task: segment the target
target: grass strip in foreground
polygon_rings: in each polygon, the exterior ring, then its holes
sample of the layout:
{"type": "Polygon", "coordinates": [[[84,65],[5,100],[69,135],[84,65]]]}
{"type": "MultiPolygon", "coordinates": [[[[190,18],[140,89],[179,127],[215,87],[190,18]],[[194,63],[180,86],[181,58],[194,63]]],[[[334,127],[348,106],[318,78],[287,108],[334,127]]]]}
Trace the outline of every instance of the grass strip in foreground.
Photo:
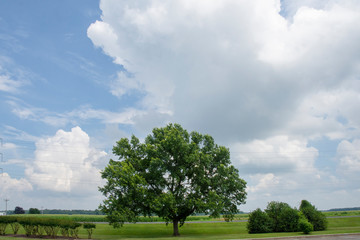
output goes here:
{"type": "MultiPolygon", "coordinates": [[[[129,239],[133,240],[156,239],[168,240],[181,239],[185,239],[189,240],[194,239],[236,239],[259,238],[295,236],[304,235],[300,232],[292,233],[279,233],[257,234],[248,234],[246,228],[246,223],[242,222],[232,222],[228,223],[224,222],[218,223],[205,223],[189,223],[180,228],[180,232],[181,236],[177,238],[172,237],[172,225],[158,224],[143,224],[139,223],[135,224],[125,224],[123,228],[115,229],[106,224],[98,224],[93,235],[93,239],[129,239]]],[[[328,230],[319,232],[312,232],[311,235],[321,235],[347,233],[360,233],[360,217],[356,217],[352,218],[339,218],[329,219],[329,225],[328,230]]],[[[3,235],[0,240],[24,240],[24,238],[3,237],[3,235]]],[[[79,234],[80,238],[87,238],[87,232],[82,228],[79,234]]],[[[19,234],[23,234],[22,230],[19,234]]]]}

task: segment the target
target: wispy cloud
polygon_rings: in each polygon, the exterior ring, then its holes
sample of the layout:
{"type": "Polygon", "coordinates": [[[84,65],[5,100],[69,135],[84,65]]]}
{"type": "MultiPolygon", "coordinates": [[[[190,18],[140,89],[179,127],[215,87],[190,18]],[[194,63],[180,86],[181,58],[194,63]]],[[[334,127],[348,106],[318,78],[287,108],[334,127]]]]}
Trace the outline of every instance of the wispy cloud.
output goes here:
{"type": "Polygon", "coordinates": [[[15,64],[12,59],[4,56],[0,56],[0,91],[7,92],[13,94],[17,94],[22,92],[23,91],[23,87],[31,84],[31,79],[33,78],[33,74],[30,72],[23,69],[22,67],[15,64]]]}
{"type": "Polygon", "coordinates": [[[118,112],[114,112],[106,110],[100,109],[95,109],[90,106],[83,106],[71,111],[62,113],[54,112],[48,110],[44,108],[39,108],[31,106],[27,104],[16,98],[9,99],[7,102],[12,109],[13,114],[19,117],[19,118],[38,122],[42,122],[48,125],[58,127],[62,127],[71,124],[75,125],[80,122],[83,121],[94,119],[98,120],[103,123],[108,124],[114,123],[121,124],[134,124],[134,118],[138,117],[146,113],[144,111],[133,108],[128,108],[118,112]]]}
{"type": "Polygon", "coordinates": [[[13,93],[19,92],[18,91],[18,89],[24,85],[21,81],[17,81],[10,78],[10,76],[6,75],[0,75],[0,91],[8,92],[13,93]]]}

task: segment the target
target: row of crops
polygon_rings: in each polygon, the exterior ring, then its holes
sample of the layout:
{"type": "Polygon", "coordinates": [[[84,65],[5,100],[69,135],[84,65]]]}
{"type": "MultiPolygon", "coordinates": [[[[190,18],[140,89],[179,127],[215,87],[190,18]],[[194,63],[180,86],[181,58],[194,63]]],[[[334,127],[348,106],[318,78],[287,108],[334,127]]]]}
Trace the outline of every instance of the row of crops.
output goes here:
{"type": "Polygon", "coordinates": [[[21,227],[23,228],[26,236],[29,237],[40,237],[47,236],[55,238],[60,234],[64,237],[78,238],[78,234],[81,227],[86,229],[90,239],[94,228],[97,226],[92,223],[86,223],[82,224],[73,220],[67,219],[42,218],[34,217],[27,217],[5,216],[0,216],[0,235],[5,235],[9,228],[13,235],[17,235],[21,227]]]}

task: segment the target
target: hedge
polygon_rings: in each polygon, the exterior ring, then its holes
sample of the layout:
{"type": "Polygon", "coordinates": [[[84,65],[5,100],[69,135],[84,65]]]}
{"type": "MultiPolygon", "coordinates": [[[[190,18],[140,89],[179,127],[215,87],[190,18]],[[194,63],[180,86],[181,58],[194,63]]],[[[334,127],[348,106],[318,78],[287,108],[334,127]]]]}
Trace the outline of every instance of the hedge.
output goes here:
{"type": "MultiPolygon", "coordinates": [[[[14,235],[17,233],[21,225],[24,229],[26,236],[30,237],[43,237],[45,234],[53,238],[56,238],[59,232],[60,232],[63,237],[67,237],[78,238],[79,229],[83,224],[70,220],[48,218],[24,217],[5,216],[0,216],[0,235],[5,235],[7,226],[10,225],[14,235]]],[[[91,225],[91,229],[95,228],[95,224],[91,225]]],[[[88,227],[84,228],[88,230],[88,227]]]]}

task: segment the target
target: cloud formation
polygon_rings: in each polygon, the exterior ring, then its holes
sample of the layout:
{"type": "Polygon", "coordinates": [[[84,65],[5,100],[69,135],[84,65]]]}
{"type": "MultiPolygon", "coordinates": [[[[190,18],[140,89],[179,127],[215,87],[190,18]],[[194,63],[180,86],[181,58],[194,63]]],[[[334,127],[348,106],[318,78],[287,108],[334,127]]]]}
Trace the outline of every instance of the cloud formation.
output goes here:
{"type": "Polygon", "coordinates": [[[112,93],[120,97],[135,90],[145,92],[140,104],[147,109],[169,114],[163,121],[175,120],[193,129],[208,132],[222,139],[245,140],[270,136],[275,131],[280,131],[291,118],[294,111],[311,95],[315,95],[321,90],[327,91],[355,83],[360,71],[357,38],[360,32],[358,11],[360,7],[356,2],[326,4],[326,9],[317,9],[307,6],[298,8],[291,21],[279,14],[281,8],[280,1],[269,1],[257,0],[249,2],[228,0],[219,2],[199,1],[195,4],[185,0],[165,3],[153,0],[146,3],[135,1],[127,1],[119,3],[115,1],[101,1],[102,20],[94,22],[88,29],[88,35],[95,45],[103,49],[104,53],[112,57],[115,63],[123,65],[129,74],[119,73],[118,83],[113,85],[112,93]]]}
{"type": "MultiPolygon", "coordinates": [[[[178,122],[188,129],[210,134],[222,144],[229,145],[234,163],[243,173],[249,182],[249,198],[256,202],[261,191],[267,190],[262,203],[286,191],[302,198],[308,187],[312,189],[328,189],[330,193],[344,186],[340,176],[331,171],[319,168],[319,150],[310,144],[324,139],[341,142],[339,149],[345,145],[356,145],[360,134],[359,94],[360,64],[360,46],[357,41],[360,37],[360,3],[356,1],[321,0],[315,1],[262,0],[246,1],[229,0],[219,1],[200,0],[195,2],[186,0],[163,2],[155,0],[147,1],[126,1],[104,0],[99,3],[102,11],[101,19],[90,25],[87,33],[92,42],[125,69],[111,85],[111,94],[120,98],[129,95],[140,97],[136,105],[144,113],[133,118],[133,127],[147,133],[155,126],[161,126],[168,122],[178,122]]],[[[358,155],[337,155],[338,169],[346,169],[349,164],[357,167],[358,155]]]]}
{"type": "Polygon", "coordinates": [[[68,124],[75,125],[82,121],[93,120],[91,119],[99,120],[103,123],[107,124],[111,124],[115,123],[120,124],[134,124],[134,118],[138,117],[144,114],[144,111],[137,109],[133,108],[129,108],[123,109],[119,112],[115,112],[102,109],[95,109],[92,107],[87,105],[85,106],[81,106],[71,111],[61,113],[59,112],[54,112],[47,109],[43,108],[34,107],[19,100],[15,98],[6,101],[11,108],[13,113],[21,119],[30,120],[36,122],[42,122],[50,126],[59,127],[64,127],[68,125],[68,124]]]}
{"type": "Polygon", "coordinates": [[[90,147],[90,137],[79,127],[73,127],[69,133],[62,130],[57,131],[56,136],[40,139],[36,144],[35,159],[33,163],[29,164],[25,172],[28,179],[40,189],[44,189],[56,192],[65,192],[75,194],[97,194],[97,188],[93,186],[100,186],[102,182],[100,171],[96,166],[102,158],[106,156],[106,153],[90,147]]]}

